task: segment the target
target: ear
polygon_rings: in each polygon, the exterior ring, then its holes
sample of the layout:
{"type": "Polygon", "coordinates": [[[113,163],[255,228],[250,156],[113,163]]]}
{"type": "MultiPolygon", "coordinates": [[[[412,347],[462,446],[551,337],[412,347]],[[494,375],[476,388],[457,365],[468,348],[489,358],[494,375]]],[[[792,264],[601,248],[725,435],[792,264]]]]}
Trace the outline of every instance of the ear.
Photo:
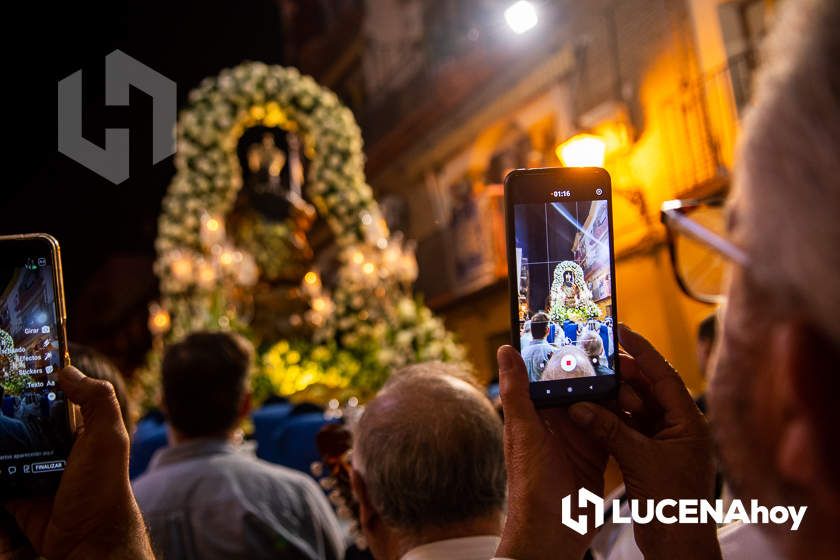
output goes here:
{"type": "Polygon", "coordinates": [[[837,443],[830,438],[834,428],[840,420],[840,413],[835,401],[837,397],[836,351],[831,341],[808,325],[798,321],[790,321],[775,325],[773,333],[770,352],[773,357],[771,364],[775,396],[781,408],[776,455],[777,469],[784,479],[815,497],[827,494],[826,481],[830,479],[831,468],[827,461],[829,454],[837,443]]]}
{"type": "Polygon", "coordinates": [[[350,474],[351,488],[354,496],[359,506],[359,519],[360,527],[363,531],[367,532],[371,531],[375,522],[379,515],[372,506],[368,494],[365,481],[362,476],[356,469],[352,469],[350,474]]]}

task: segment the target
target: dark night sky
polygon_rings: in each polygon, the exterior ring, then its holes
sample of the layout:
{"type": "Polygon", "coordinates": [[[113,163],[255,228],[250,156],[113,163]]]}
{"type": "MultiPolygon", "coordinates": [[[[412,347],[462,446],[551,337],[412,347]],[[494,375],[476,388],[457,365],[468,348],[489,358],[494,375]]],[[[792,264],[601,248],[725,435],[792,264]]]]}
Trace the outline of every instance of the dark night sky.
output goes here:
{"type": "MultiPolygon", "coordinates": [[[[573,260],[572,246],[578,230],[556,210],[545,204],[525,204],[516,206],[516,245],[523,248],[523,257],[527,259],[529,264],[529,306],[532,311],[548,309],[547,301],[553,279],[554,269],[559,261],[573,260]]],[[[591,203],[587,201],[565,203],[566,210],[577,219],[578,223],[583,224],[589,214],[591,203]]]]}
{"type": "Polygon", "coordinates": [[[188,93],[202,78],[247,59],[277,63],[282,61],[281,23],[276,4],[270,0],[258,2],[200,2],[193,0],[108,2],[98,1],[57,3],[19,2],[7,7],[4,58],[6,63],[4,121],[6,159],[0,233],[46,231],[57,237],[62,245],[71,339],[98,346],[127,366],[135,362],[145,350],[145,304],[156,295],[156,281],[152,273],[153,245],[160,202],[174,170],[171,158],[151,167],[151,99],[133,89],[130,107],[110,108],[104,105],[104,57],[116,47],[177,82],[180,109],[188,93]],[[106,126],[131,128],[131,178],[118,187],[57,152],[57,81],[79,69],[84,69],[84,131],[86,138],[102,146],[106,126]],[[14,36],[7,27],[20,29],[14,36]]]}

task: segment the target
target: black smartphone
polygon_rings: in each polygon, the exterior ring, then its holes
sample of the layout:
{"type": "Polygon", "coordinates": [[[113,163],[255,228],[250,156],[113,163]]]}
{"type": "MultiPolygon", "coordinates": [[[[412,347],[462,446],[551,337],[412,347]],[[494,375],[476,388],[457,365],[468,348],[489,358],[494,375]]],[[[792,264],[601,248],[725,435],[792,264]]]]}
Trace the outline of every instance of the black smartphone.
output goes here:
{"type": "Polygon", "coordinates": [[[505,203],[512,345],[521,352],[528,371],[531,396],[536,406],[555,406],[583,400],[596,400],[615,397],[619,381],[619,369],[616,332],[617,324],[611,185],[609,174],[602,168],[581,167],[577,168],[514,169],[505,179],[505,203]]]}
{"type": "Polygon", "coordinates": [[[0,236],[0,494],[3,498],[52,493],[57,488],[72,443],[74,427],[72,407],[57,384],[57,374],[68,362],[65,323],[66,319],[59,245],[53,237],[45,234],[0,236]]]}

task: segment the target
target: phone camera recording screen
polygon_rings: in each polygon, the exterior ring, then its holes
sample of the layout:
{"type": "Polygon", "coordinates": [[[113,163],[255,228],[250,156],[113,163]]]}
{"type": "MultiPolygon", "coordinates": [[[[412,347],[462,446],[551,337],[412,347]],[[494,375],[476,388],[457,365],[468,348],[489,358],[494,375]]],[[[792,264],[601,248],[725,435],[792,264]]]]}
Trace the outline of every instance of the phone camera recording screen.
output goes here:
{"type": "Polygon", "coordinates": [[[0,268],[0,487],[5,495],[15,494],[25,487],[29,493],[50,488],[65,466],[66,452],[71,444],[68,417],[68,404],[57,384],[57,374],[62,365],[62,359],[54,273],[50,254],[31,254],[4,251],[0,268]]]}
{"type": "MultiPolygon", "coordinates": [[[[595,187],[586,199],[580,199],[584,194],[562,189],[549,192],[549,202],[514,204],[515,252],[517,279],[519,340],[521,352],[531,382],[539,383],[562,380],[595,379],[615,375],[615,361],[616,357],[609,203],[603,189],[595,187]]],[[[583,381],[568,385],[569,393],[574,388],[596,390],[596,386],[583,381]]]]}

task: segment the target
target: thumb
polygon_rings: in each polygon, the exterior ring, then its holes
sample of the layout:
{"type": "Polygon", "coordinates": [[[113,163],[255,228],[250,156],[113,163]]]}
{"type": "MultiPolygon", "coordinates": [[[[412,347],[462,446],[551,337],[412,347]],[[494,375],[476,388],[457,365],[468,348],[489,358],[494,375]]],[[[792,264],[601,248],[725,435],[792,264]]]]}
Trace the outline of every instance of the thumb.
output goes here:
{"type": "Polygon", "coordinates": [[[59,385],[69,399],[80,407],[86,430],[94,429],[98,427],[111,427],[117,424],[122,425],[120,409],[113,386],[107,381],[90,378],[73,366],[68,366],[59,372],[59,385]]]}
{"type": "Polygon", "coordinates": [[[638,453],[640,444],[643,443],[644,438],[619,419],[615,414],[603,407],[592,403],[585,402],[572,405],[569,410],[569,416],[573,422],[605,445],[607,449],[621,465],[633,454],[638,453]]]}
{"type": "Polygon", "coordinates": [[[520,354],[512,346],[506,345],[498,348],[497,357],[499,366],[500,394],[506,425],[510,422],[521,422],[542,424],[530,397],[529,381],[526,366],[520,354]]]}

